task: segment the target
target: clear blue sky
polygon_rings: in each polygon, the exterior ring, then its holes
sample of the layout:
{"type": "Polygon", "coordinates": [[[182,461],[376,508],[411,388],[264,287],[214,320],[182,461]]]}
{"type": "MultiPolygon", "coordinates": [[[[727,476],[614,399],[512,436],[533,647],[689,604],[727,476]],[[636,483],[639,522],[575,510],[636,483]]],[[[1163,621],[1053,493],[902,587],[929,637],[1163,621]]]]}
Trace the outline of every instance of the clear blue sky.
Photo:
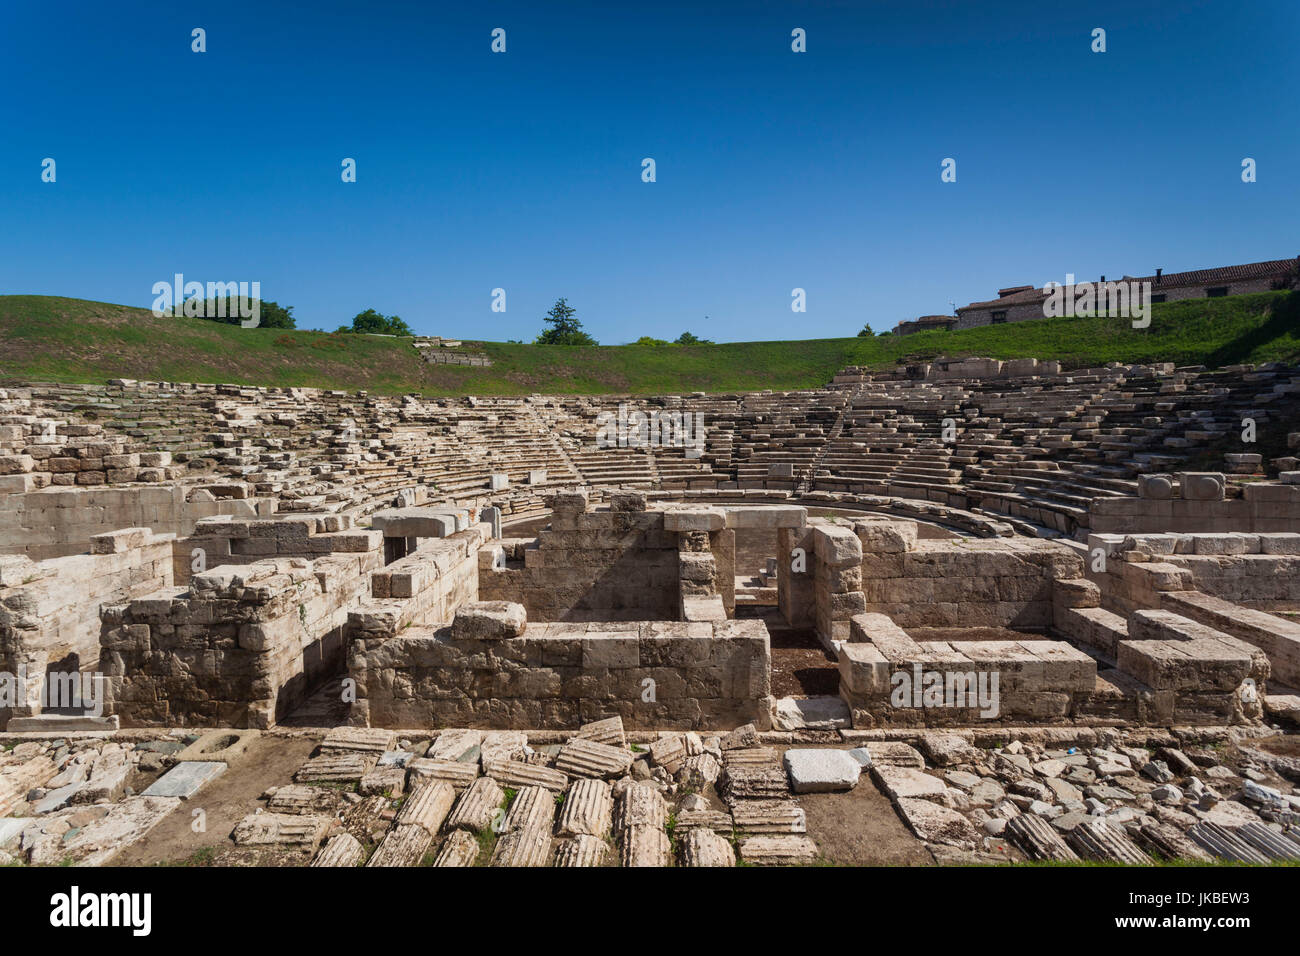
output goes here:
{"type": "Polygon", "coordinates": [[[66,295],[148,307],[152,284],[180,272],[197,281],[260,280],[263,297],[293,306],[300,326],[333,329],[367,307],[404,317],[419,333],[531,341],[552,301],[566,295],[591,333],[606,344],[690,331],[720,341],[843,336],[990,297],[1003,285],[1203,267],[1300,255],[1300,123],[1296,123],[1298,3],[1278,2],[1090,3],[463,3],[315,0],[9,3],[0,15],[0,292],[66,295]],[[208,53],[191,53],[191,28],[206,28],[208,53]],[[1241,183],[1241,158],[1258,160],[1258,182],[1241,183]],[[342,158],[357,159],[358,182],[340,182],[342,158]],[[1106,28],[1108,52],[1091,53],[1091,29],[1106,28]],[[790,52],[792,28],[806,29],[808,53],[790,52]],[[806,289],[808,312],[791,313],[791,288],[806,289]],[[957,159],[957,183],[940,183],[943,158],[957,159]],[[490,52],[492,28],[507,30],[507,53],[490,52]],[[641,182],[642,157],[657,160],[657,183],[641,182]],[[40,182],[43,158],[57,160],[57,183],[40,182]],[[507,313],[489,310],[495,287],[507,289],[507,313]]]}

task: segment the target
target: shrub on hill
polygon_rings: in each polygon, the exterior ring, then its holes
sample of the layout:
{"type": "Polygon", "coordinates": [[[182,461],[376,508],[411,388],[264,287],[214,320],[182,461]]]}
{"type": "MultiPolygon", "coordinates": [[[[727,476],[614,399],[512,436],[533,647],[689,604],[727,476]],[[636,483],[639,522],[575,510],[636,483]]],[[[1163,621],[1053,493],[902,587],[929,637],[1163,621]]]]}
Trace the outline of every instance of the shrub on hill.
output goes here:
{"type": "Polygon", "coordinates": [[[353,318],[351,326],[341,326],[336,331],[340,333],[373,334],[400,336],[410,336],[414,334],[405,321],[396,315],[390,316],[385,316],[374,309],[368,309],[353,318]]]}

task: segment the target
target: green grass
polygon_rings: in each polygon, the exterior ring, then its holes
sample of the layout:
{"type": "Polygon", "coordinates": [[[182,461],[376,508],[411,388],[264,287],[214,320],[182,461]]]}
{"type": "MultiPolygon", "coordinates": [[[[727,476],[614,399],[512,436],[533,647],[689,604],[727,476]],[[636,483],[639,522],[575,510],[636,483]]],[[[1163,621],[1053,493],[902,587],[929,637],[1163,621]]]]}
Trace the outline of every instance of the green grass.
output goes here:
{"type": "Polygon", "coordinates": [[[1300,292],[1270,293],[1154,304],[1150,328],[1134,330],[1128,320],[1090,317],[1050,319],[952,332],[931,331],[913,335],[737,343],[689,347],[617,346],[574,348],[484,342],[465,345],[492,357],[492,368],[430,365],[421,361],[408,339],[242,328],[197,319],[153,317],[148,310],[57,297],[0,295],[0,380],[102,383],[111,378],[332,388],[389,394],[486,395],[710,392],[818,387],[848,364],[883,369],[940,355],[1059,359],[1068,369],[1112,362],[1220,366],[1232,364],[1300,360],[1300,292]]]}

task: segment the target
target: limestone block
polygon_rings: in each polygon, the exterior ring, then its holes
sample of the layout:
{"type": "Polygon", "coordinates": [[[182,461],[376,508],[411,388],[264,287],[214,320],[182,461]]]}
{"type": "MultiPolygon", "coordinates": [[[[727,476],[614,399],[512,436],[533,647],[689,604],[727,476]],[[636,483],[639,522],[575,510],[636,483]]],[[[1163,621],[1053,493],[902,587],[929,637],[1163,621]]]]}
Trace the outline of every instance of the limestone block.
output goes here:
{"type": "Polygon", "coordinates": [[[679,856],[682,867],[730,867],[735,865],[735,852],[730,842],[712,830],[704,828],[693,828],[684,835],[679,844],[679,856]]]}
{"type": "Polygon", "coordinates": [[[555,517],[567,517],[586,513],[588,509],[588,497],[585,490],[579,490],[559,493],[548,497],[545,502],[555,517]]]}
{"type": "Polygon", "coordinates": [[[862,520],[854,522],[853,529],[860,541],[863,553],[901,553],[915,550],[918,539],[918,527],[915,521],[862,520]]]}
{"type": "Polygon", "coordinates": [[[837,525],[824,524],[813,527],[813,538],[817,559],[832,568],[839,568],[862,564],[863,553],[862,543],[852,529],[837,525]]]}
{"type": "Polygon", "coordinates": [[[1160,500],[1167,500],[1174,498],[1175,484],[1172,476],[1168,474],[1138,475],[1138,493],[1141,498],[1160,500]]]}
{"type": "Polygon", "coordinates": [[[341,832],[331,837],[314,857],[310,866],[315,867],[356,867],[364,855],[364,846],[349,832],[341,832]]]}
{"type": "Polygon", "coordinates": [[[1206,473],[1185,472],[1178,474],[1183,500],[1207,501],[1223,500],[1225,492],[1225,480],[1222,473],[1206,473]]]}
{"type": "Polygon", "coordinates": [[[589,835],[580,834],[560,843],[556,850],[555,867],[598,867],[604,865],[610,847],[604,839],[589,835]]]}
{"type": "Polygon", "coordinates": [[[613,801],[610,784],[604,781],[593,779],[581,779],[574,782],[570,787],[561,806],[556,833],[561,836],[573,836],[586,835],[603,838],[609,834],[612,821],[613,801]]]}
{"type": "Polygon", "coordinates": [[[857,784],[861,771],[861,765],[843,750],[829,749],[790,749],[785,752],[783,760],[793,793],[831,792],[850,790],[857,784]]]}
{"type": "Polygon", "coordinates": [[[500,640],[518,637],[524,633],[527,625],[526,613],[523,605],[514,602],[496,601],[464,603],[456,612],[451,629],[451,637],[456,640],[500,640]]]}
{"type": "Polygon", "coordinates": [[[436,867],[467,867],[472,866],[479,856],[480,849],[477,839],[470,833],[464,830],[457,830],[452,832],[444,843],[433,864],[436,867]]]}
{"type": "Polygon", "coordinates": [[[664,530],[674,532],[707,531],[721,531],[726,525],[726,514],[721,508],[709,507],[673,509],[664,511],[664,530]]]}
{"type": "Polygon", "coordinates": [[[504,790],[491,777],[481,777],[474,781],[463,793],[447,821],[447,828],[453,830],[468,830],[476,832],[484,830],[495,819],[505,798],[504,790]]]}

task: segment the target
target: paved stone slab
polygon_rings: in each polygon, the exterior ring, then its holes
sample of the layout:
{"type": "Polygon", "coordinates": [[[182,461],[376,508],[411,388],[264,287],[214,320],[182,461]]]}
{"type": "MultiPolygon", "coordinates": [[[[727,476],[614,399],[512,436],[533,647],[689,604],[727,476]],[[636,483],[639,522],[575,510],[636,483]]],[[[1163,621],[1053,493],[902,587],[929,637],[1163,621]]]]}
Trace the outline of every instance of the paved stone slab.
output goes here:
{"type": "Polygon", "coordinates": [[[896,801],[903,798],[934,798],[942,796],[947,789],[943,780],[919,770],[906,767],[874,766],[871,771],[873,779],[886,795],[896,801]]]}
{"type": "Polygon", "coordinates": [[[908,826],[917,837],[929,843],[936,843],[973,851],[980,840],[980,835],[970,821],[960,813],[930,800],[902,797],[896,801],[899,812],[908,826]]]}
{"type": "Polygon", "coordinates": [[[174,797],[188,799],[207,783],[223,773],[227,766],[224,762],[187,762],[179,763],[143,791],[143,796],[174,797]]]}
{"type": "Polygon", "coordinates": [[[857,783],[861,773],[861,765],[844,750],[828,749],[792,749],[786,751],[783,759],[792,790],[796,793],[832,792],[851,790],[857,783]]]}

